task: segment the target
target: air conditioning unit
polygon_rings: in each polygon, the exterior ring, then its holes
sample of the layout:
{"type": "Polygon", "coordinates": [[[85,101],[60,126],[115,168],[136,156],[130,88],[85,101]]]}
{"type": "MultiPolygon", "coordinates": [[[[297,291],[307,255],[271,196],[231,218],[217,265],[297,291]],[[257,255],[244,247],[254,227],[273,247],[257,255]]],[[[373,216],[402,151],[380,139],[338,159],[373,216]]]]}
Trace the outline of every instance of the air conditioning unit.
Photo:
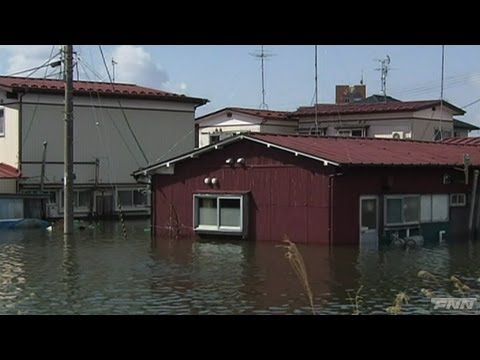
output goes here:
{"type": "Polygon", "coordinates": [[[404,133],[401,131],[396,131],[392,132],[392,138],[395,139],[403,139],[404,137],[404,133]]]}
{"type": "Polygon", "coordinates": [[[46,217],[49,218],[55,218],[59,217],[57,204],[47,204],[46,209],[46,217]]]}

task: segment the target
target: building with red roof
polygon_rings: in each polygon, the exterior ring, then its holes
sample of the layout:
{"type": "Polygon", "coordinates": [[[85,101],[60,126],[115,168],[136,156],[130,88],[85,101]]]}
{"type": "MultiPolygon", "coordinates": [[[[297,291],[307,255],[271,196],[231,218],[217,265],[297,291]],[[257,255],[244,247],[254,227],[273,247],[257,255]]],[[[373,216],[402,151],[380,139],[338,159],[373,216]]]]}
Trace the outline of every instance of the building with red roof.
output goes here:
{"type": "Polygon", "coordinates": [[[138,180],[152,182],[152,223],[157,237],[187,236],[230,236],[259,241],[281,241],[285,235],[296,242],[332,245],[353,244],[363,247],[376,247],[381,240],[389,241],[395,236],[420,240],[438,241],[463,236],[468,229],[470,209],[473,205],[475,220],[478,216],[478,199],[472,200],[471,192],[478,177],[474,175],[480,167],[480,147],[421,141],[346,137],[326,137],[251,133],[234,136],[219,142],[137,170],[133,175],[138,180]]]}
{"type": "MultiPolygon", "coordinates": [[[[205,104],[207,100],[131,84],[87,81],[74,81],[74,129],[75,215],[82,216],[91,214],[112,215],[121,207],[125,213],[147,215],[150,210],[147,186],[134,182],[130,175],[131,169],[157,161],[163,155],[173,156],[195,149],[195,110],[205,104]]],[[[64,99],[65,85],[63,80],[0,76],[0,161],[19,169],[24,176],[19,182],[20,193],[34,193],[40,190],[44,144],[46,152],[44,183],[46,192],[50,195],[49,215],[53,217],[63,217],[64,137],[64,99]]]]}
{"type": "Polygon", "coordinates": [[[339,95],[347,86],[337,86],[337,102],[332,104],[318,104],[314,106],[303,106],[294,111],[277,111],[230,107],[219,110],[197,118],[197,128],[198,146],[202,147],[239,133],[273,133],[330,136],[343,136],[408,139],[434,141],[452,137],[467,137],[472,130],[480,130],[477,126],[459,120],[453,117],[465,115],[465,111],[446,101],[435,100],[413,101],[403,101],[387,96],[373,95],[365,98],[366,89],[365,85],[361,85],[359,95],[345,98],[339,95]]]}
{"type": "Polygon", "coordinates": [[[0,194],[12,194],[16,193],[17,189],[17,182],[21,175],[19,171],[15,167],[0,162],[0,194]]]}

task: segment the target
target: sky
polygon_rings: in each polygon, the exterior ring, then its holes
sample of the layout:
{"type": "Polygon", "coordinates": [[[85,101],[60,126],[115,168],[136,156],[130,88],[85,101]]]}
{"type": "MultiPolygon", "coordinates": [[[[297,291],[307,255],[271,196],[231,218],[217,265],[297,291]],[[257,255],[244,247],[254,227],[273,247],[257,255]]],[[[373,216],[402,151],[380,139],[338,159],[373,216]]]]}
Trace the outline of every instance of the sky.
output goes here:
{"type": "MultiPolygon", "coordinates": [[[[259,53],[260,45],[101,45],[110,71],[112,73],[112,58],[115,62],[115,82],[127,82],[209,100],[208,104],[197,109],[197,117],[225,107],[240,107],[259,108],[262,102],[261,62],[251,54],[259,53]]],[[[387,81],[387,94],[401,100],[420,100],[441,99],[442,45],[354,45],[317,45],[318,102],[331,104],[335,99],[335,86],[340,84],[351,85],[358,84],[363,76],[368,95],[379,94],[381,89],[381,72],[374,70],[380,67],[380,60],[389,56],[391,60],[387,81]]],[[[272,55],[265,61],[265,79],[266,103],[271,110],[294,110],[301,106],[311,106],[315,98],[315,45],[263,45],[267,54],[272,55]]],[[[459,107],[464,107],[480,98],[480,45],[465,46],[445,45],[444,82],[444,99],[459,107]]],[[[58,53],[60,45],[0,45],[0,74],[9,75],[44,64],[53,55],[58,53]]],[[[109,81],[98,45],[74,45],[79,58],[78,75],[81,79],[95,81],[109,81]]],[[[459,119],[480,126],[480,101],[465,108],[467,114],[459,119]]],[[[47,67],[36,71],[31,77],[55,77],[56,69],[47,67]]],[[[29,72],[18,75],[26,76],[29,72]]]]}

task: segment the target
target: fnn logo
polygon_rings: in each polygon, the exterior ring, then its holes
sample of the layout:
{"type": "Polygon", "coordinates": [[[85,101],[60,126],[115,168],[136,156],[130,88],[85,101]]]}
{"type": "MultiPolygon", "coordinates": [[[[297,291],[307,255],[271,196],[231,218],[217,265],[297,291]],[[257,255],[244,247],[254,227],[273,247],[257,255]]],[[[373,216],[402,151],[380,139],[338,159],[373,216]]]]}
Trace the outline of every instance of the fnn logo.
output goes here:
{"type": "Polygon", "coordinates": [[[475,312],[478,306],[476,298],[449,298],[431,298],[431,303],[434,310],[458,310],[475,312]]]}

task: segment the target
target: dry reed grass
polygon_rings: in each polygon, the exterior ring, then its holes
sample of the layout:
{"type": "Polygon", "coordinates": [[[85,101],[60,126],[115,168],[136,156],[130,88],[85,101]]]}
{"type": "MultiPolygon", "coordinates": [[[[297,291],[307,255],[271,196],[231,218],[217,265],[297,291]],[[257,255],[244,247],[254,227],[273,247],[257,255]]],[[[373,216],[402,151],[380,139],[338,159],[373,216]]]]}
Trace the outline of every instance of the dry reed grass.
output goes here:
{"type": "Polygon", "coordinates": [[[298,278],[305,291],[309,301],[312,311],[314,315],[316,314],[313,301],[313,295],[308,278],[305,264],[302,256],[296,245],[287,237],[289,236],[284,236],[283,242],[287,244],[278,246],[286,249],[285,256],[288,260],[291,266],[298,278]]]}

